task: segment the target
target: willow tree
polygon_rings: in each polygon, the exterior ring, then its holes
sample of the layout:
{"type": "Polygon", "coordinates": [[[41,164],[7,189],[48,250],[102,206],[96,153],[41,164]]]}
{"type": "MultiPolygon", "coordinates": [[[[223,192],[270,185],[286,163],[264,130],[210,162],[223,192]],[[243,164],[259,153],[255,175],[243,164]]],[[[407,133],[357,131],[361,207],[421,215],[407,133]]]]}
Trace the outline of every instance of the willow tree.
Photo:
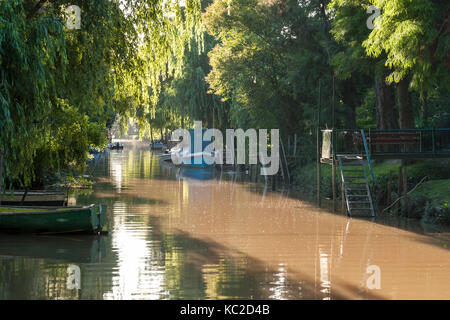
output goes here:
{"type": "Polygon", "coordinates": [[[50,129],[51,125],[50,117],[59,97],[56,94],[57,81],[54,72],[64,70],[66,63],[65,43],[63,27],[59,17],[42,15],[32,19],[25,3],[18,1],[1,1],[0,6],[0,40],[1,52],[0,61],[1,65],[0,72],[1,83],[0,88],[0,101],[1,105],[0,120],[1,127],[0,134],[1,147],[4,151],[4,175],[11,181],[18,178],[23,178],[24,183],[29,184],[33,176],[33,163],[36,152],[43,141],[44,133],[50,129]]]}
{"type": "Polygon", "coordinates": [[[197,1],[186,1],[183,20],[179,2],[151,0],[89,0],[5,0],[0,2],[0,105],[0,143],[4,153],[3,170],[7,181],[27,186],[37,181],[47,172],[69,166],[82,166],[86,160],[88,146],[102,144],[105,140],[105,128],[111,117],[111,110],[125,117],[136,116],[136,110],[144,105],[148,109],[157,102],[160,84],[164,77],[180,69],[186,40],[196,34],[199,13],[197,1]],[[74,30],[66,27],[66,9],[71,5],[79,6],[81,13],[80,29],[74,30]],[[155,88],[153,97],[149,97],[146,88],[150,85],[155,88]]]}

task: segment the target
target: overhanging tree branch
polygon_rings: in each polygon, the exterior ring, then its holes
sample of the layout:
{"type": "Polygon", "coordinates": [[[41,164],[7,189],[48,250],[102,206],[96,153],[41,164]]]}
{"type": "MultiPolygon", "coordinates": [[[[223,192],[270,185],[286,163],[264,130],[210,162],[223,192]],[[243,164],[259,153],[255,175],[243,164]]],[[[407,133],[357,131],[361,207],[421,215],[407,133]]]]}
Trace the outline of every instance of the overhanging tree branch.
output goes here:
{"type": "Polygon", "coordinates": [[[34,18],[42,7],[43,7],[46,2],[48,2],[48,0],[39,0],[35,5],[32,10],[28,13],[27,18],[27,20],[30,20],[34,18]]]}

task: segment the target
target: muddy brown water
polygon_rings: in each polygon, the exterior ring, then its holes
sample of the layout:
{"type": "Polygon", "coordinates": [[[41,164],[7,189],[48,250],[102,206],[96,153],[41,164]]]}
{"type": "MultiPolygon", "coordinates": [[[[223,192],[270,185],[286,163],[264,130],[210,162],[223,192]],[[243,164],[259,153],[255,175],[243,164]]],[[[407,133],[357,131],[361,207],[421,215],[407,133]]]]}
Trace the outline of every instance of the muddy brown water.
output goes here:
{"type": "Polygon", "coordinates": [[[244,177],[228,173],[219,173],[213,178],[182,171],[159,162],[157,155],[151,153],[146,144],[126,141],[124,151],[112,151],[102,156],[96,165],[94,173],[96,182],[92,190],[79,190],[70,197],[71,204],[102,203],[108,205],[108,225],[109,235],[100,237],[84,236],[0,236],[0,299],[450,299],[450,233],[444,229],[405,220],[376,220],[352,219],[320,209],[289,194],[269,191],[264,185],[250,182],[244,177]]]}

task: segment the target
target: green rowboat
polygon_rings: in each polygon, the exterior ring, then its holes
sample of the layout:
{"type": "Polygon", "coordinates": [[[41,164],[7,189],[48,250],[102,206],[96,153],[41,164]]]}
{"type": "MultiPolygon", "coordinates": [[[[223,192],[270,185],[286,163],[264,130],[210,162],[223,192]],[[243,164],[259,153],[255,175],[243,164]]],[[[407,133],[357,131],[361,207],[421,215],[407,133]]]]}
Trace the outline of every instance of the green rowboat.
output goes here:
{"type": "Polygon", "coordinates": [[[53,234],[62,233],[92,233],[97,234],[101,233],[106,221],[106,206],[102,205],[91,205],[80,207],[10,207],[0,206],[0,232],[13,233],[53,234]]]}

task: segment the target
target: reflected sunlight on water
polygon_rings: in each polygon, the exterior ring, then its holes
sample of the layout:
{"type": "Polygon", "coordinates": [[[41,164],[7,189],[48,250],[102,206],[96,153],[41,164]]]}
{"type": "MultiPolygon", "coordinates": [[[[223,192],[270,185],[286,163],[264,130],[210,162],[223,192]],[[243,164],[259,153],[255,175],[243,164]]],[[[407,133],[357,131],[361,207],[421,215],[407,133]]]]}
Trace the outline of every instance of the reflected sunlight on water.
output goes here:
{"type": "Polygon", "coordinates": [[[111,151],[100,159],[95,171],[96,183],[91,191],[80,190],[72,195],[71,201],[79,204],[102,203],[108,206],[108,236],[96,237],[67,236],[61,237],[45,237],[9,236],[0,242],[0,299],[7,299],[297,299],[391,299],[450,298],[450,264],[449,237],[447,233],[406,220],[372,222],[331,214],[285,194],[270,192],[270,188],[252,183],[237,175],[217,173],[218,179],[198,180],[169,166],[160,164],[157,156],[150,152],[147,145],[127,142],[123,151],[111,151]],[[368,268],[375,265],[380,268],[380,289],[372,290],[366,285],[372,278],[368,268]],[[80,289],[71,289],[67,284],[74,275],[67,272],[73,266],[80,267],[80,289]]]}

